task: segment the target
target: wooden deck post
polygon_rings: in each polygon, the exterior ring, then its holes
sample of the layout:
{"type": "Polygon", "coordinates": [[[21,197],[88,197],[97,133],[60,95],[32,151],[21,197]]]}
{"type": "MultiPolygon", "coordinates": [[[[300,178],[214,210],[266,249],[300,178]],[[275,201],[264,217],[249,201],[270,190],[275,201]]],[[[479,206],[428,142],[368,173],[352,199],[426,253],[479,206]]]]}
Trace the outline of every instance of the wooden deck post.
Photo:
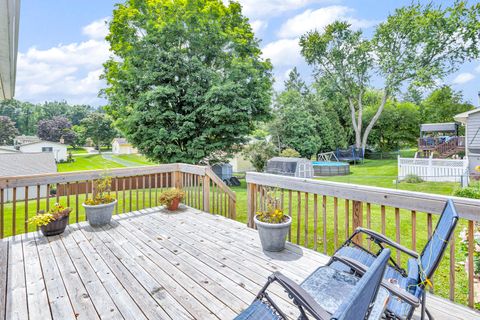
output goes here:
{"type": "MultiPolygon", "coordinates": [[[[363,223],[363,203],[359,201],[352,201],[353,205],[352,206],[352,227],[353,231],[358,227],[362,227],[363,223]]],[[[358,235],[353,239],[357,244],[362,245],[363,240],[361,235],[358,235]]]]}
{"type": "Polygon", "coordinates": [[[251,228],[254,228],[254,219],[256,203],[256,192],[257,188],[256,184],[252,184],[250,183],[248,184],[247,185],[247,211],[248,219],[247,226],[251,228]]]}
{"type": "Polygon", "coordinates": [[[229,218],[235,220],[236,218],[236,201],[230,197],[228,197],[229,209],[229,218]]]}
{"type": "Polygon", "coordinates": [[[182,172],[178,171],[175,171],[174,174],[174,179],[173,184],[174,182],[174,187],[177,188],[181,189],[183,187],[182,182],[182,172]]]}
{"type": "Polygon", "coordinates": [[[210,178],[208,175],[204,175],[206,176],[203,176],[203,182],[202,186],[203,190],[203,211],[208,212],[210,212],[210,178]]]}

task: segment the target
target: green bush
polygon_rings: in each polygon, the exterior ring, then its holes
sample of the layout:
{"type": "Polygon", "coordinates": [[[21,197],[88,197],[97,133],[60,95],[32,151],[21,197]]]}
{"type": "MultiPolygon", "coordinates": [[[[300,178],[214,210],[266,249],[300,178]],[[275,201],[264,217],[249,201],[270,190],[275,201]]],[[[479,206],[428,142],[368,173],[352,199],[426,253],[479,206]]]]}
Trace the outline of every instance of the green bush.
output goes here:
{"type": "Polygon", "coordinates": [[[480,183],[476,183],[468,187],[461,189],[459,189],[455,190],[453,195],[455,196],[469,198],[476,199],[480,199],[480,183]]]}
{"type": "Polygon", "coordinates": [[[288,149],[284,149],[280,154],[280,156],[285,157],[289,157],[296,158],[300,157],[300,153],[294,149],[290,148],[286,148],[288,149]]]}
{"type": "Polygon", "coordinates": [[[413,174],[410,174],[405,177],[404,182],[409,183],[416,184],[414,183],[419,183],[423,182],[423,179],[417,175],[413,174]]]}

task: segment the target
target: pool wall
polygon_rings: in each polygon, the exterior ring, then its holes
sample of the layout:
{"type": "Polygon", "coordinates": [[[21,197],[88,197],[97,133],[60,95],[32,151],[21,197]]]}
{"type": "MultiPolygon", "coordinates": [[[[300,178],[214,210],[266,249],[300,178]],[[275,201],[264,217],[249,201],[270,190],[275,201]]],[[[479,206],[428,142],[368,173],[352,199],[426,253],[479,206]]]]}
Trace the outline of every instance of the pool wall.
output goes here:
{"type": "Polygon", "coordinates": [[[324,162],[313,162],[314,175],[315,177],[324,176],[329,176],[346,175],[350,174],[350,166],[348,163],[330,162],[332,163],[324,162]]]}

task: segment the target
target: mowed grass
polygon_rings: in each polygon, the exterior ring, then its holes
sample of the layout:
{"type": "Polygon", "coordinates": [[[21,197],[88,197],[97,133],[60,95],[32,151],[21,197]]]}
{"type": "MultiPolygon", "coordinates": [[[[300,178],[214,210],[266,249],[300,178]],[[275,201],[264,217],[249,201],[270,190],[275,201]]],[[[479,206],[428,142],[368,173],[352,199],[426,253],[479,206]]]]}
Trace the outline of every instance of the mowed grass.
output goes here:
{"type": "Polygon", "coordinates": [[[125,166],[118,163],[104,159],[101,155],[97,154],[90,155],[80,156],[74,157],[75,161],[71,163],[58,163],[57,168],[58,172],[68,172],[75,171],[92,170],[103,169],[120,168],[125,166]]]}
{"type": "Polygon", "coordinates": [[[67,147],[67,152],[73,153],[71,154],[73,155],[80,154],[84,154],[88,153],[87,150],[81,147],[76,148],[70,147],[68,149],[67,147]]]}
{"type": "Polygon", "coordinates": [[[131,155],[115,155],[112,157],[117,158],[138,164],[140,166],[151,165],[155,165],[156,163],[149,160],[145,157],[141,155],[133,154],[129,154],[131,155]]]}

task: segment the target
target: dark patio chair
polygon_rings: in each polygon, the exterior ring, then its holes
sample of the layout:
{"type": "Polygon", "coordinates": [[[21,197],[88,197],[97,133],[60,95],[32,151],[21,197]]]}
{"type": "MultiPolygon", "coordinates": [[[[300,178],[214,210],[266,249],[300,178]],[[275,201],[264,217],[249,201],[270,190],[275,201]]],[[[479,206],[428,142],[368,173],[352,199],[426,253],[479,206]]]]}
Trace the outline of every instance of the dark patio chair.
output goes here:
{"type": "MultiPolygon", "coordinates": [[[[434,231],[420,255],[416,252],[405,247],[374,231],[358,227],[353,234],[332,257],[338,255],[357,261],[356,270],[366,268],[376,261],[376,257],[387,246],[398,250],[410,256],[407,265],[407,270],[396,264],[392,257],[385,273],[382,285],[390,291],[391,297],[385,315],[391,319],[411,319],[416,308],[421,305],[421,319],[425,319],[425,312],[429,319],[433,319],[425,304],[426,300],[426,287],[431,284],[431,279],[440,262],[458,221],[458,215],[455,209],[453,201],[449,200],[446,204],[434,231]],[[364,234],[374,243],[378,246],[379,250],[375,252],[370,251],[354,242],[355,235],[364,234]]],[[[333,258],[327,264],[340,271],[352,270],[349,266],[333,258]]]]}
{"type": "MultiPolygon", "coordinates": [[[[286,315],[282,312],[267,292],[267,288],[271,283],[276,282],[282,286],[298,308],[300,314],[299,319],[322,319],[356,320],[365,319],[376,310],[378,317],[383,314],[383,307],[388,299],[388,291],[384,289],[379,290],[383,275],[390,256],[390,249],[385,249],[375,260],[361,278],[334,269],[327,266],[320,267],[314,272],[300,285],[278,272],[270,276],[266,284],[261,290],[251,305],[234,319],[236,320],[287,319],[286,315]],[[376,305],[377,300],[382,305],[376,305]]],[[[338,261],[343,261],[341,257],[337,257],[338,261]]]]}

